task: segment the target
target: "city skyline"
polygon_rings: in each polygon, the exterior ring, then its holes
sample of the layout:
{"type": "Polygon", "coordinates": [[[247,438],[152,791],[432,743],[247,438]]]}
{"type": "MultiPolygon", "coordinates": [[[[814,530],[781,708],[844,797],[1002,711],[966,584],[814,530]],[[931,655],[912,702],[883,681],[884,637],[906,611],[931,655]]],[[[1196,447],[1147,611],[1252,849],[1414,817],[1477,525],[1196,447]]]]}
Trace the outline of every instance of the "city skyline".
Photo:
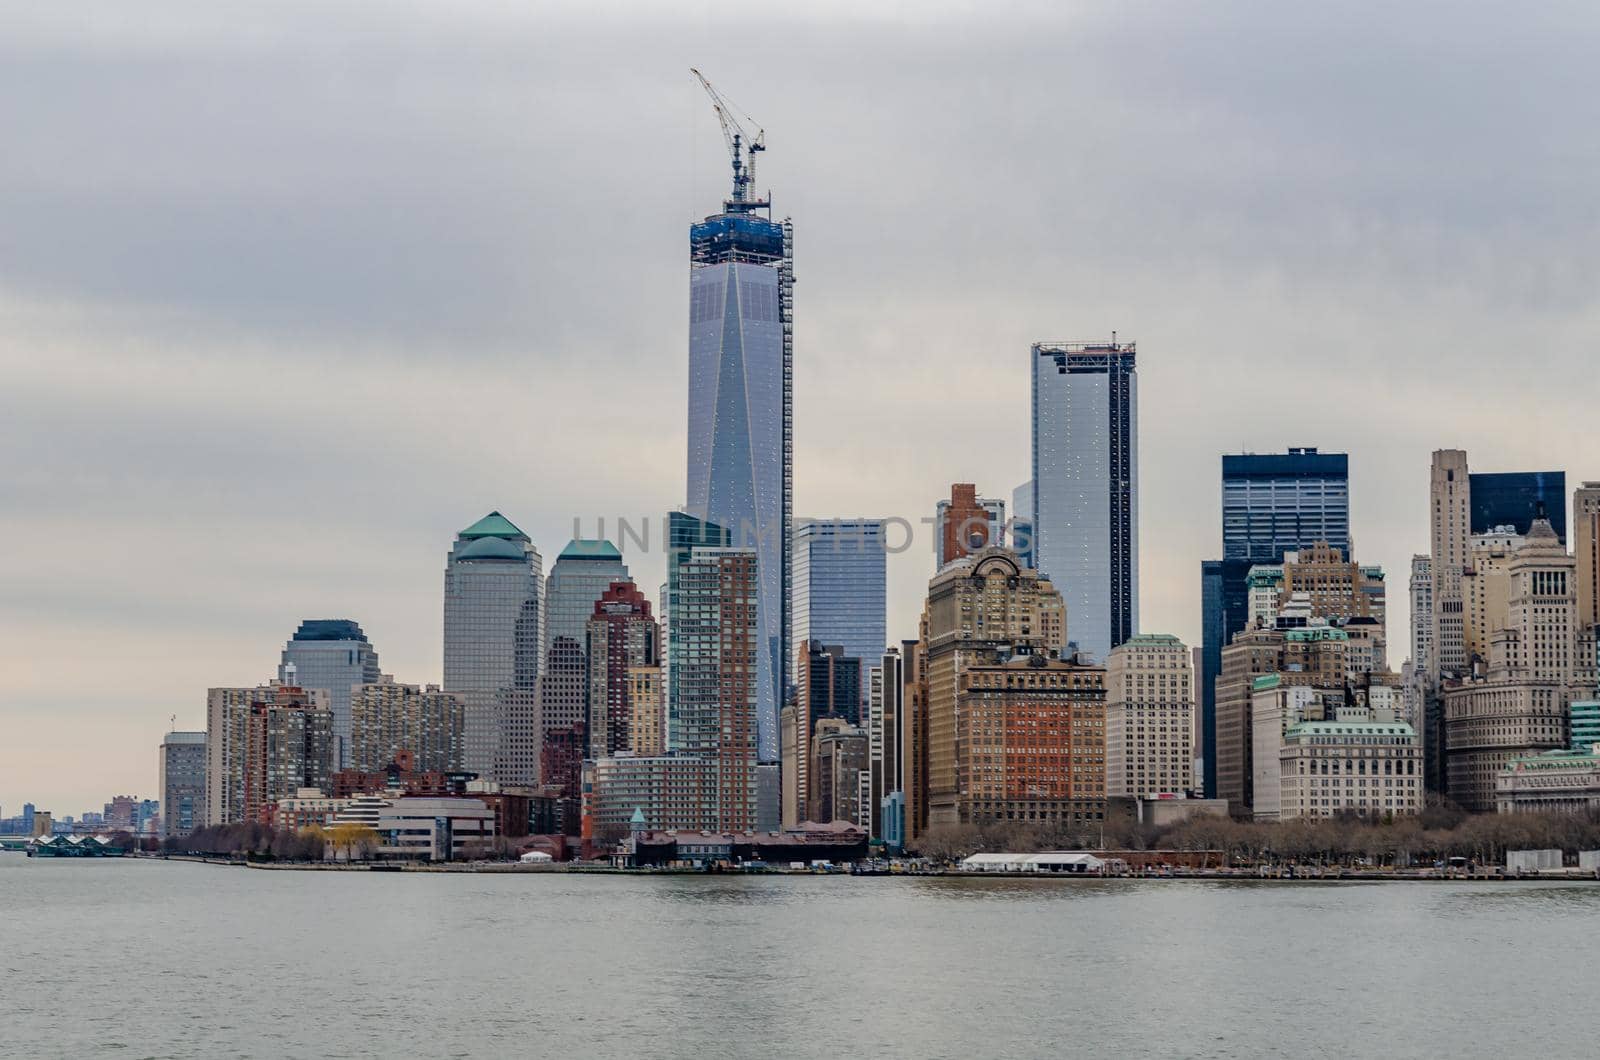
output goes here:
{"type": "MultiPolygon", "coordinates": [[[[205,688],[255,685],[271,676],[284,636],[304,619],[339,615],[360,623],[399,682],[439,682],[438,558],[457,529],[498,508],[552,557],[569,538],[598,536],[593,518],[658,514],[681,505],[685,321],[682,228],[724,191],[725,168],[710,120],[685,72],[704,42],[668,39],[672,59],[603,92],[607,108],[654,149],[673,177],[615,212],[584,215],[632,238],[640,287],[608,285],[605,304],[558,284],[541,323],[512,312],[518,290],[550,281],[543,259],[590,252],[528,220],[486,233],[465,214],[409,220],[365,215],[327,239],[377,234],[381,249],[415,238],[443,249],[414,277],[384,265],[324,297],[248,262],[275,262],[287,274],[319,250],[251,228],[244,213],[267,194],[215,160],[199,170],[238,212],[228,269],[190,251],[128,288],[106,286],[154,238],[108,201],[109,225],[93,234],[110,265],[73,267],[46,251],[37,225],[10,217],[20,252],[0,262],[0,303],[6,308],[6,445],[28,457],[4,479],[7,527],[19,541],[49,539],[86,557],[77,571],[46,571],[15,557],[5,569],[5,714],[19,736],[0,751],[0,805],[96,806],[107,790],[154,791],[153,751],[174,713],[180,730],[203,728],[205,688]],[[492,272],[482,319],[460,319],[450,232],[474,233],[469,265],[512,254],[520,264],[492,272]],[[263,403],[284,410],[245,440],[225,428],[263,403]],[[448,422],[441,408],[468,396],[484,402],[470,426],[448,422]],[[616,430],[589,448],[561,446],[598,422],[616,430]],[[650,363],[623,380],[621,349],[647,350],[650,363]],[[354,466],[329,473],[328,440],[346,446],[354,466]],[[175,666],[161,649],[176,636],[197,648],[175,666]],[[48,756],[70,739],[78,754],[69,772],[48,756]],[[513,410],[543,400],[539,424],[516,422],[513,410]],[[88,421],[73,439],[49,428],[63,418],[88,421]],[[636,108],[641,82],[665,100],[636,108]],[[347,407],[358,380],[375,400],[347,407]],[[93,664],[79,661],[82,637],[94,637],[93,664]],[[133,694],[119,686],[136,669],[145,681],[133,694]],[[255,528],[270,497],[278,518],[255,528]],[[394,291],[396,277],[431,288],[394,291]]],[[[1510,433],[1475,402],[1512,342],[1550,370],[1582,367],[1573,330],[1587,308],[1561,276],[1587,275],[1589,250],[1562,243],[1541,253],[1547,285],[1527,282],[1528,237],[1467,218],[1477,190],[1410,218],[1367,199],[1393,180],[1403,198],[1426,182],[1358,167],[1348,194],[1313,185],[1292,227],[1314,250],[1223,236],[1165,210],[1088,273],[1046,244],[1078,232],[1106,243],[1145,206],[1074,166],[1079,195],[1109,217],[994,214],[986,251],[945,220],[913,232],[900,204],[879,217],[851,211],[861,184],[810,158],[870,138],[877,126],[834,140],[849,79],[815,94],[769,88],[753,60],[721,55],[709,73],[774,131],[762,178],[801,224],[796,301],[796,515],[921,518],[956,480],[998,497],[1027,478],[1028,344],[1058,335],[1134,334],[1141,343],[1141,629],[1201,642],[1197,562],[1219,554],[1216,478],[1220,454],[1308,445],[1349,454],[1355,557],[1398,578],[1427,546],[1426,469],[1433,448],[1462,447],[1486,471],[1564,469],[1569,488],[1588,478],[1583,394],[1549,393],[1528,431],[1510,433]],[[1271,402],[1293,376],[1338,359],[1327,410],[1271,402]],[[907,232],[926,269],[896,273],[869,243],[907,232]],[[1319,226],[1316,205],[1377,228],[1364,242],[1319,226]],[[1446,274],[1401,296],[1383,287],[1419,260],[1446,274]],[[937,426],[981,407],[990,426],[981,445],[937,426]],[[1475,246],[1505,261],[1444,269],[1436,263],[1475,246]],[[1427,368],[1445,349],[1466,360],[1442,383],[1427,368]],[[995,254],[994,273],[970,287],[964,262],[995,254]],[[1248,316],[1233,309],[1231,285],[1256,292],[1248,316]],[[1368,280],[1340,270],[1371,264],[1368,280]]],[[[1160,77],[1154,101],[1100,82],[1138,120],[1120,137],[1084,114],[1025,108],[1029,121],[1066,134],[1087,128],[1119,157],[1165,126],[1163,107],[1221,60],[1178,44],[1176,28],[1149,27],[1153,48],[1191,61],[1160,77]]],[[[889,560],[889,642],[911,636],[931,565],[927,538],[889,560]]],[[[925,214],[993,205],[964,151],[944,143],[925,214]]],[[[525,180],[543,155],[494,154],[506,133],[467,124],[468,158],[497,181],[525,180]]],[[[558,166],[538,179],[551,200],[616,204],[619,190],[558,166]]],[[[1293,190],[1316,150],[1243,174],[1259,190],[1293,190]]],[[[251,109],[263,106],[264,62],[292,62],[269,44],[231,83],[251,109]]],[[[40,56],[89,59],[48,34],[49,16],[33,14],[18,36],[40,56]]],[[[1248,141],[1251,127],[1225,83],[1200,96],[1220,108],[1210,119],[1248,141]]],[[[1204,184],[1186,202],[1261,235],[1231,198],[1204,184]]],[[[57,100],[68,142],[101,128],[83,96],[57,100]]],[[[1420,162],[1477,144],[1478,132],[1447,127],[1409,159],[1420,162]]],[[[1337,97],[1380,132],[1317,126],[1341,146],[1394,127],[1356,98],[1337,97]]],[[[1535,163],[1547,156],[1510,128],[1528,117],[1510,103],[1485,118],[1535,163]]],[[[92,158],[134,166],[163,195],[173,186],[161,167],[103,144],[92,158]]],[[[382,135],[358,130],[339,166],[369,175],[382,135]]],[[[1085,18],[1071,48],[1127,39],[1128,23],[1085,18]]],[[[661,548],[624,555],[648,595],[665,573],[661,548]]],[[[0,170],[12,204],[41,201],[20,169],[0,170]]],[[[889,57],[901,77],[937,41],[911,41],[889,57]]],[[[833,71],[876,39],[869,24],[860,43],[825,54],[816,68],[833,71]]],[[[203,62],[194,39],[165,26],[178,62],[203,62]]],[[[886,147],[859,154],[884,187],[892,170],[886,147]]],[[[1259,75],[1306,93],[1301,77],[1272,62],[1259,75]]],[[[1027,55],[1021,32],[988,29],[988,41],[1027,55]]],[[[422,76],[397,46],[379,55],[413,80],[422,76]]],[[[1391,593],[1390,630],[1409,628],[1402,592],[1391,593]]],[[[215,223],[162,199],[198,235],[215,223]]],[[[1478,64],[1458,56],[1440,74],[1447,82],[1478,64]]],[[[1005,98],[1033,108],[1020,73],[1005,98]]],[[[984,134],[970,112],[953,121],[970,138],[984,134]]],[[[1379,53],[1394,61],[1406,51],[1403,31],[1379,53]]],[[[1527,232],[1553,218],[1528,204],[1527,232]]],[[[920,113],[904,86],[890,85],[895,101],[920,113]]],[[[453,31],[492,52],[469,24],[453,31]]],[[[127,52],[94,58],[114,71],[127,52]]],[[[310,122],[304,99],[284,112],[310,122]]]]}

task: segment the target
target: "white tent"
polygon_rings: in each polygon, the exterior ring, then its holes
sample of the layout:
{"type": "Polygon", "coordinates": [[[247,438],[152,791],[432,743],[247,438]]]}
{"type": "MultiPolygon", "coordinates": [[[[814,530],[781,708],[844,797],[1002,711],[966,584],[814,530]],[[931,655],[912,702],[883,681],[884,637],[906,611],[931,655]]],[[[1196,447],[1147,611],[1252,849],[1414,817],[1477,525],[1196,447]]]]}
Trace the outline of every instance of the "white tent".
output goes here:
{"type": "Polygon", "coordinates": [[[553,861],[552,855],[543,851],[535,850],[531,850],[521,855],[520,860],[521,863],[549,863],[553,861]]]}
{"type": "Polygon", "coordinates": [[[1102,874],[1122,867],[1120,861],[1109,861],[1084,852],[1048,852],[1035,854],[1005,853],[979,853],[966,858],[960,865],[964,871],[1102,874]]]}

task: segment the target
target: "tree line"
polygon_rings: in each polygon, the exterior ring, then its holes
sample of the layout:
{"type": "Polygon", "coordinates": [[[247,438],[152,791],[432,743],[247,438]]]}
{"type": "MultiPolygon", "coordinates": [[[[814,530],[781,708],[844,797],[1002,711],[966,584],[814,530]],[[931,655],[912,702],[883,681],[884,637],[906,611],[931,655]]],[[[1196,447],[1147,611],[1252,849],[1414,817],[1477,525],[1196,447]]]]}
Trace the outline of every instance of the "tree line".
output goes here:
{"type": "Polygon", "coordinates": [[[1220,816],[1197,816],[1159,829],[1131,821],[1107,821],[1099,831],[1029,826],[1013,822],[935,827],[920,841],[918,853],[940,861],[955,861],[978,852],[1029,852],[1072,849],[1218,851],[1233,865],[1286,864],[1404,868],[1460,857],[1480,865],[1502,865],[1507,850],[1560,848],[1569,855],[1600,848],[1600,813],[1495,814],[1469,815],[1449,805],[1437,805],[1418,816],[1372,819],[1354,815],[1269,822],[1242,821],[1220,816]]]}
{"type": "Polygon", "coordinates": [[[259,860],[321,861],[333,856],[350,860],[360,860],[373,855],[380,841],[377,832],[363,824],[339,823],[326,828],[312,826],[296,830],[278,829],[256,822],[203,826],[186,836],[169,837],[163,844],[163,852],[259,860]]]}

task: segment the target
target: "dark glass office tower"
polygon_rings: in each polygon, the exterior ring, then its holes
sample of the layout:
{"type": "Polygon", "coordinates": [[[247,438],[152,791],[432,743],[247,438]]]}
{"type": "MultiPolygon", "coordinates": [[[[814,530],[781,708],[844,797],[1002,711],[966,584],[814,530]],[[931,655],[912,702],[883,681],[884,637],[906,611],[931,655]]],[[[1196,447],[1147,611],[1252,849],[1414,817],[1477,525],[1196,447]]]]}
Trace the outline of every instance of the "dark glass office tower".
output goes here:
{"type": "Polygon", "coordinates": [[[1564,471],[1535,471],[1499,473],[1469,473],[1471,533],[1486,533],[1498,526],[1513,525],[1518,534],[1527,534],[1542,505],[1544,515],[1562,543],[1566,543],[1566,523],[1567,497],[1564,471]]]}
{"type": "Polygon", "coordinates": [[[1290,448],[1286,454],[1243,454],[1222,456],[1222,500],[1223,558],[1202,563],[1202,671],[1201,675],[1202,739],[1205,792],[1214,798],[1216,788],[1216,758],[1215,679],[1220,672],[1222,648],[1249,622],[1246,576],[1251,565],[1282,563],[1284,554],[1324,541],[1350,555],[1348,455],[1318,452],[1317,448],[1290,448]]]}

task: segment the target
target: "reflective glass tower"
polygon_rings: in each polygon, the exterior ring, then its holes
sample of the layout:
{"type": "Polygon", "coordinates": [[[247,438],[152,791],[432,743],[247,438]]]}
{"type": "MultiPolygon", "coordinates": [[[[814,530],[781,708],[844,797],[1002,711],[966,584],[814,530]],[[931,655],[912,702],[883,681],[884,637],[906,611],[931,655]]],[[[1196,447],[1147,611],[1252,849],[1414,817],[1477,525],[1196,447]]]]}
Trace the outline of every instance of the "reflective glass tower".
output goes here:
{"type": "Polygon", "coordinates": [[[574,539],[562,550],[546,580],[546,620],[542,639],[546,649],[559,637],[566,637],[581,645],[584,641],[588,621],[593,616],[595,603],[604,595],[612,582],[629,580],[628,569],[619,550],[611,541],[600,539],[574,539]]]}
{"type": "Polygon", "coordinates": [[[357,622],[345,619],[303,620],[281,654],[279,677],[280,683],[327,691],[332,712],[336,768],[348,768],[350,764],[352,727],[351,722],[352,689],[356,685],[377,682],[381,675],[378,655],[357,622]]]}
{"type": "Polygon", "coordinates": [[[1062,593],[1066,605],[1068,640],[1099,662],[1138,630],[1137,387],[1134,344],[1113,340],[1106,343],[1035,344],[1032,348],[1032,554],[1035,567],[1062,593]]]}
{"type": "Polygon", "coordinates": [[[1470,503],[1470,527],[1473,534],[1486,533],[1501,525],[1514,526],[1518,534],[1525,534],[1542,511],[1560,541],[1566,543],[1566,517],[1567,499],[1564,471],[1535,471],[1529,472],[1469,473],[1470,503]]]}
{"type": "Polygon", "coordinates": [[[1216,792],[1216,714],[1215,681],[1221,669],[1221,650],[1249,623],[1247,575],[1251,565],[1283,563],[1284,553],[1326,542],[1350,556],[1348,455],[1318,452],[1316,448],[1290,448],[1285,454],[1243,454],[1222,456],[1222,525],[1223,559],[1202,562],[1201,753],[1204,763],[1204,785],[1208,796],[1216,792]]]}
{"type": "Polygon", "coordinates": [[[750,198],[735,144],[734,193],[721,212],[691,226],[690,325],[686,512],[728,530],[731,546],[755,549],[758,581],[757,692],[758,755],[763,762],[777,761],[777,709],[787,685],[790,660],[788,620],[792,502],[792,226],[771,220],[770,201],[750,198]]]}
{"type": "Polygon", "coordinates": [[[540,746],[536,692],[540,653],[540,614],[543,589],[542,560],[528,536],[498,512],[493,512],[458,534],[448,558],[445,575],[443,669],[445,690],[459,694],[465,706],[464,769],[508,783],[537,783],[540,746]]]}
{"type": "Polygon", "coordinates": [[[794,532],[791,637],[797,652],[803,644],[839,646],[846,657],[858,660],[862,672],[880,660],[886,647],[886,557],[883,520],[833,520],[798,522],[794,532]]]}

